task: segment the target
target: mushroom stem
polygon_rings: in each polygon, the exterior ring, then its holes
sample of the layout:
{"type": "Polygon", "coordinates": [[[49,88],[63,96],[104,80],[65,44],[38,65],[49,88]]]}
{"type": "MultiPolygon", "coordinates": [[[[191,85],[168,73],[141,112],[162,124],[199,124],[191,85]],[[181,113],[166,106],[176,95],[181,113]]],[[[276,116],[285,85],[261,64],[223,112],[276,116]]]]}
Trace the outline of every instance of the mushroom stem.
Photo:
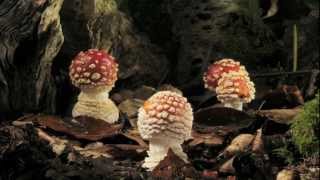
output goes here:
{"type": "Polygon", "coordinates": [[[224,107],[232,108],[237,110],[242,111],[243,109],[243,102],[239,101],[235,101],[231,102],[226,102],[224,103],[224,107]]]}
{"type": "Polygon", "coordinates": [[[143,167],[146,168],[151,171],[159,164],[159,162],[165,158],[168,152],[169,148],[171,148],[174,153],[187,163],[188,163],[187,156],[183,151],[181,145],[183,141],[172,138],[167,138],[169,137],[163,138],[156,138],[150,139],[149,144],[149,151],[147,151],[148,155],[148,157],[146,157],[144,162],[143,167]]]}
{"type": "Polygon", "coordinates": [[[109,87],[101,89],[97,88],[88,90],[82,90],[78,97],[78,101],[74,107],[72,114],[73,117],[82,116],[89,116],[94,118],[103,120],[109,123],[114,123],[118,120],[119,116],[119,111],[114,103],[114,102],[109,99],[109,91],[110,91],[112,87],[109,87]]]}

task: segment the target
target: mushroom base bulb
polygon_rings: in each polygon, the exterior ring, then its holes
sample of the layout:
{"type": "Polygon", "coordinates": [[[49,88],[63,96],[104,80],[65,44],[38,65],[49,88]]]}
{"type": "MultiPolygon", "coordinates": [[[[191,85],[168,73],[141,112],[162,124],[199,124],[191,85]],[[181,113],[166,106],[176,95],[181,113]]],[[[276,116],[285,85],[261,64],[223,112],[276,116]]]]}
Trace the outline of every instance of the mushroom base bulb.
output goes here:
{"type": "Polygon", "coordinates": [[[99,90],[86,90],[82,91],[78,97],[78,101],[75,105],[72,112],[72,116],[74,117],[83,116],[87,116],[103,120],[108,123],[114,123],[118,121],[119,117],[119,111],[117,107],[112,100],[109,99],[109,92],[111,88],[105,88],[103,91],[99,90]]]}
{"type": "Polygon", "coordinates": [[[148,155],[149,156],[145,158],[144,163],[142,166],[150,171],[152,171],[159,163],[161,161],[166,157],[170,147],[174,153],[184,161],[188,164],[187,156],[183,151],[181,145],[183,142],[183,140],[179,140],[171,138],[172,139],[168,139],[168,137],[156,137],[158,138],[153,138],[149,140],[149,151],[147,151],[148,155]]]}
{"type": "Polygon", "coordinates": [[[239,101],[235,101],[231,102],[225,102],[223,103],[224,107],[232,108],[237,110],[242,111],[243,109],[243,102],[239,101]]]}

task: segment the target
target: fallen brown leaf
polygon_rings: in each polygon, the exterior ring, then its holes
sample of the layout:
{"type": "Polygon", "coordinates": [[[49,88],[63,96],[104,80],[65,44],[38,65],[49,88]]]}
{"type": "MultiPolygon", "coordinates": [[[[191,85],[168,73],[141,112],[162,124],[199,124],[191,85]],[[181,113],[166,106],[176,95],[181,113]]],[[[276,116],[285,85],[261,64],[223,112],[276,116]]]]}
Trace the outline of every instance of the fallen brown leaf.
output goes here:
{"type": "Polygon", "coordinates": [[[187,164],[170,149],[169,150],[166,157],[161,161],[159,163],[154,169],[151,173],[153,178],[157,178],[169,180],[173,180],[179,177],[179,178],[182,177],[194,179],[199,179],[199,173],[189,164],[187,164]]]}
{"type": "Polygon", "coordinates": [[[288,124],[292,121],[294,117],[302,111],[302,107],[300,106],[297,107],[292,109],[277,109],[263,110],[257,111],[257,115],[259,115],[263,117],[266,117],[270,119],[279,123],[288,124]]]}
{"type": "Polygon", "coordinates": [[[263,154],[264,152],[264,143],[262,137],[262,129],[258,129],[260,130],[257,130],[257,133],[252,143],[252,152],[254,152],[256,154],[263,154]]]}
{"type": "Polygon", "coordinates": [[[141,137],[138,131],[136,130],[130,130],[128,131],[127,131],[123,133],[121,133],[121,134],[129,139],[130,139],[138,143],[140,146],[146,148],[144,147],[148,147],[148,146],[145,142],[141,137]]]}
{"type": "Polygon", "coordinates": [[[234,174],[235,172],[235,170],[233,166],[233,161],[235,157],[234,155],[232,158],[228,160],[224,163],[223,163],[219,169],[219,172],[229,174],[234,174]]]}
{"type": "Polygon", "coordinates": [[[236,153],[243,152],[250,146],[254,138],[254,135],[250,134],[240,134],[232,140],[231,144],[224,150],[223,154],[228,157],[235,155],[236,153]]]}
{"type": "Polygon", "coordinates": [[[48,128],[58,132],[64,133],[72,136],[78,139],[83,139],[92,141],[96,141],[105,138],[114,136],[118,134],[123,126],[123,124],[111,124],[107,123],[104,121],[88,117],[78,117],[74,119],[70,120],[63,119],[55,116],[40,116],[36,118],[37,122],[41,127],[39,128],[48,128]]]}
{"type": "Polygon", "coordinates": [[[224,138],[220,136],[215,134],[216,133],[199,133],[196,131],[192,131],[192,140],[187,144],[192,147],[200,144],[204,144],[210,146],[218,146],[223,144],[224,138]]]}
{"type": "Polygon", "coordinates": [[[216,171],[209,170],[205,170],[202,172],[202,176],[204,179],[211,180],[217,180],[218,178],[218,172],[216,171]]]}

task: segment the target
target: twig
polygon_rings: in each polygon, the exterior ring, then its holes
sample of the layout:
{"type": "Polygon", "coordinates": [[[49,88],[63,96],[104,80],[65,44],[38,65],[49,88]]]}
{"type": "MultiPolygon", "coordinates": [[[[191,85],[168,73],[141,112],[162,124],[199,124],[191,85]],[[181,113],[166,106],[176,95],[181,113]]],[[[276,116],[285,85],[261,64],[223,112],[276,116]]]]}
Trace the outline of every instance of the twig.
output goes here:
{"type": "Polygon", "coordinates": [[[254,73],[251,75],[250,76],[254,78],[267,77],[277,76],[292,75],[308,74],[310,74],[314,71],[318,71],[316,70],[303,70],[305,71],[286,72],[280,72],[268,73],[254,74],[254,73]]]}
{"type": "Polygon", "coordinates": [[[311,75],[309,80],[309,84],[305,94],[305,97],[309,97],[313,95],[313,93],[314,95],[317,88],[315,86],[317,79],[317,78],[320,73],[320,71],[318,70],[313,70],[311,73],[311,75]]]}
{"type": "Polygon", "coordinates": [[[298,29],[297,24],[294,24],[293,27],[293,71],[294,73],[297,69],[298,63],[298,29]]]}

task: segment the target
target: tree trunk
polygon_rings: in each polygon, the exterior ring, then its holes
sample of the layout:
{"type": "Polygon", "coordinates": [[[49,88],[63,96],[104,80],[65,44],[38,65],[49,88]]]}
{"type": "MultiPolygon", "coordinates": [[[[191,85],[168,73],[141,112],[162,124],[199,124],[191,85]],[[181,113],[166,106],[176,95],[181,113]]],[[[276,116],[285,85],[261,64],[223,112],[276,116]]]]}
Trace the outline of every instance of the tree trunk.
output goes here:
{"type": "Polygon", "coordinates": [[[0,2],[0,55],[0,115],[4,116],[16,112],[32,112],[36,111],[55,112],[55,90],[53,80],[51,76],[51,66],[53,61],[60,49],[64,40],[60,23],[59,13],[63,0],[6,0],[0,2]]]}

